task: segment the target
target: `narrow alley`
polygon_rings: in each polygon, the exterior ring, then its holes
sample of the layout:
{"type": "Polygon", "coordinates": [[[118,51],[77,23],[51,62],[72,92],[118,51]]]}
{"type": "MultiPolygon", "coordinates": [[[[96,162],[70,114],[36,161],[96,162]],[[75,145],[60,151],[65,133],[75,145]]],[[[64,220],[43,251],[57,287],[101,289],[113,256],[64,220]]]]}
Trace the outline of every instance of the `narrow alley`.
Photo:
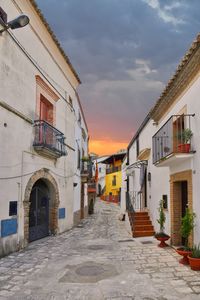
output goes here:
{"type": "Polygon", "coordinates": [[[141,238],[133,239],[129,233],[128,223],[119,221],[119,210],[118,206],[97,200],[95,208],[95,214],[84,220],[81,224],[69,231],[58,236],[48,237],[29,244],[27,249],[0,259],[0,300],[7,299],[59,299],[73,299],[97,300],[104,299],[158,299],[162,300],[167,299],[200,299],[200,279],[199,274],[178,263],[178,256],[172,248],[162,249],[157,246],[157,242],[151,238],[141,238]]]}

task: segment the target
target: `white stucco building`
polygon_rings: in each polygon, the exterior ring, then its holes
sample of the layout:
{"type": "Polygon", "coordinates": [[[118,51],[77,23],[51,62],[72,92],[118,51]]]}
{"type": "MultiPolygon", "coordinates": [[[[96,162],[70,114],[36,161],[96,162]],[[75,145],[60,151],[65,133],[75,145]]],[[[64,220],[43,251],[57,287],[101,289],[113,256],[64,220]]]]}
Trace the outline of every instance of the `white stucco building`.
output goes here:
{"type": "Polygon", "coordinates": [[[128,175],[127,189],[131,200],[135,210],[147,210],[156,232],[159,228],[157,222],[159,201],[163,198],[166,217],[165,231],[171,236],[171,243],[174,245],[180,245],[182,241],[180,232],[181,220],[185,213],[187,207],[196,214],[194,233],[190,237],[190,244],[200,242],[200,208],[198,196],[199,190],[200,158],[198,153],[200,120],[199,118],[200,112],[199,98],[200,86],[200,36],[198,35],[191,47],[182,60],[173,76],[162,93],[160,97],[140,127],[128,146],[127,165],[126,171],[128,175]]]}
{"type": "Polygon", "coordinates": [[[105,184],[106,168],[106,164],[102,163],[100,163],[109,157],[107,156],[100,156],[102,157],[98,157],[94,162],[94,173],[96,173],[96,166],[99,166],[98,167],[98,173],[97,190],[97,195],[99,195],[99,196],[103,194],[105,189],[105,184]],[[97,163],[97,165],[95,164],[97,163]]]}
{"type": "Polygon", "coordinates": [[[88,168],[89,166],[87,161],[83,162],[82,159],[86,159],[87,160],[88,156],[88,144],[89,138],[88,133],[88,129],[84,114],[78,94],[74,105],[76,117],[75,130],[75,147],[76,153],[75,160],[75,164],[74,187],[74,224],[77,224],[83,218],[87,216],[88,212],[88,184],[87,186],[88,168]]]}
{"type": "MultiPolygon", "coordinates": [[[[30,23],[24,28],[13,30],[9,29],[0,34],[0,118],[1,122],[0,129],[1,142],[0,155],[0,256],[24,247],[29,242],[47,235],[60,233],[72,227],[74,223],[74,214],[81,206],[80,192],[81,188],[81,175],[79,166],[82,154],[87,155],[88,131],[77,93],[77,88],[80,83],[79,77],[62,49],[44,18],[33,0],[0,0],[0,7],[6,12],[9,21],[24,12],[30,19],[30,23]]],[[[83,206],[87,206],[86,186],[84,183],[85,202],[83,206]]],[[[6,15],[1,12],[1,16],[6,23],[6,15]]]]}

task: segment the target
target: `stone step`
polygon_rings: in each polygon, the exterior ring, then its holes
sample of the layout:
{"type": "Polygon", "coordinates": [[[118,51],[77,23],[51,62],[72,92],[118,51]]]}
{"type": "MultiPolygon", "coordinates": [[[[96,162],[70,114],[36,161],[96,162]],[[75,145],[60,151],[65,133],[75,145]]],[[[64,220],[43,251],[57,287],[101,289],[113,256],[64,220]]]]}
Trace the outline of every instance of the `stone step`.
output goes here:
{"type": "Polygon", "coordinates": [[[132,236],[135,237],[141,237],[150,236],[154,236],[155,232],[152,230],[146,230],[144,231],[133,231],[132,236]]]}
{"type": "Polygon", "coordinates": [[[151,220],[135,220],[135,222],[131,222],[137,226],[138,225],[152,225],[152,224],[151,220]]]}
{"type": "Polygon", "coordinates": [[[133,225],[132,230],[135,231],[154,231],[154,229],[152,225],[133,225]]]}
{"type": "Polygon", "coordinates": [[[135,216],[148,216],[148,212],[144,211],[140,211],[142,212],[135,212],[135,216]]]}
{"type": "Polygon", "coordinates": [[[134,220],[150,220],[149,216],[147,215],[144,216],[142,215],[143,216],[137,215],[134,217],[134,220]]]}

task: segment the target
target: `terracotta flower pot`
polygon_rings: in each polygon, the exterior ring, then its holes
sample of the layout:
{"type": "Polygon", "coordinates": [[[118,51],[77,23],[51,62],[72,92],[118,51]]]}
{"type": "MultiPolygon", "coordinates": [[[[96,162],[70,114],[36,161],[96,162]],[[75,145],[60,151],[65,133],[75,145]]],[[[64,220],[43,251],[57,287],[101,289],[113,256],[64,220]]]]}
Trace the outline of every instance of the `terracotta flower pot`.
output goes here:
{"type": "Polygon", "coordinates": [[[158,247],[164,248],[165,247],[169,246],[169,245],[165,243],[170,237],[166,236],[167,237],[156,237],[157,240],[160,241],[160,244],[158,244],[158,247]]]}
{"type": "Polygon", "coordinates": [[[178,147],[178,152],[183,153],[189,153],[190,151],[190,144],[179,144],[178,147]]]}
{"type": "Polygon", "coordinates": [[[188,256],[190,266],[192,270],[199,271],[200,271],[200,258],[195,258],[191,257],[191,255],[188,256]]]}
{"type": "Polygon", "coordinates": [[[192,252],[193,251],[185,250],[182,248],[177,248],[176,251],[179,255],[183,256],[183,258],[179,260],[179,263],[186,265],[189,265],[188,254],[189,256],[192,252]]]}

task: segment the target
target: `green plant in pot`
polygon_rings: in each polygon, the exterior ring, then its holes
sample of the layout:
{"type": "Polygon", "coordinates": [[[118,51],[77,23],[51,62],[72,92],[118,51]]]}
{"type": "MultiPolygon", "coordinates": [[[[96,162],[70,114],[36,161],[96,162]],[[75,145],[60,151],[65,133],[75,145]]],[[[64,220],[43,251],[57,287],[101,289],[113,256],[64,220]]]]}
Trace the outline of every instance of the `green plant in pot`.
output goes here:
{"type": "Polygon", "coordinates": [[[82,159],[83,162],[88,162],[89,161],[89,157],[85,156],[83,156],[82,159]]]}
{"type": "Polygon", "coordinates": [[[180,231],[181,233],[182,238],[184,238],[184,245],[181,247],[176,249],[177,253],[183,256],[183,257],[179,262],[183,264],[189,264],[188,255],[191,254],[191,249],[189,246],[189,237],[193,229],[195,224],[194,225],[195,217],[196,215],[187,208],[184,217],[182,218],[181,229],[180,231]]]}
{"type": "Polygon", "coordinates": [[[181,152],[186,153],[190,152],[190,141],[193,135],[193,134],[190,128],[188,128],[184,129],[179,135],[179,138],[181,142],[182,143],[178,145],[178,151],[181,152]]]}
{"type": "Polygon", "coordinates": [[[158,210],[159,214],[159,219],[158,217],[157,221],[159,224],[160,228],[159,232],[155,233],[155,238],[160,241],[160,244],[158,246],[162,248],[168,246],[165,242],[171,237],[165,233],[164,230],[164,225],[166,221],[166,218],[164,210],[163,203],[165,201],[161,200],[160,201],[160,202],[158,210]]]}
{"type": "Polygon", "coordinates": [[[188,255],[189,262],[191,269],[196,271],[200,271],[200,244],[193,246],[191,254],[188,255]]]}

